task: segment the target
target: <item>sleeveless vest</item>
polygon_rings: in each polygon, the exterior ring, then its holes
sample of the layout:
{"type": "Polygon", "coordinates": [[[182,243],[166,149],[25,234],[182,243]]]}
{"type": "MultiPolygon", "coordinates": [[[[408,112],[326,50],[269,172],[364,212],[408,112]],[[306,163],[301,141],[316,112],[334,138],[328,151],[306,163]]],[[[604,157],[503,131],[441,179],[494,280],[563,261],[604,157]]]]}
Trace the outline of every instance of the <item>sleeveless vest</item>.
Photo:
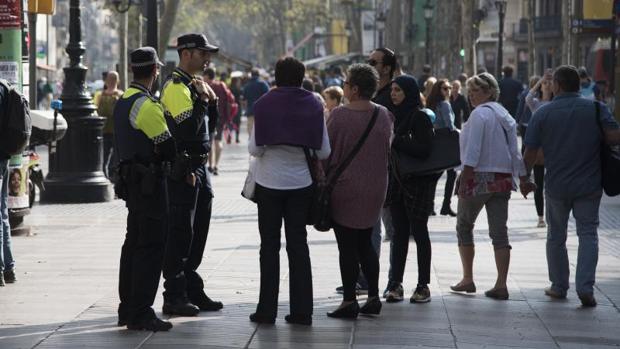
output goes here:
{"type": "Polygon", "coordinates": [[[141,131],[136,129],[131,125],[130,118],[130,112],[135,102],[142,97],[151,98],[145,93],[141,91],[127,98],[121,97],[117,102],[114,111],[114,134],[116,145],[115,151],[118,151],[119,161],[130,161],[135,160],[141,162],[152,162],[155,157],[153,142],[141,131]]]}

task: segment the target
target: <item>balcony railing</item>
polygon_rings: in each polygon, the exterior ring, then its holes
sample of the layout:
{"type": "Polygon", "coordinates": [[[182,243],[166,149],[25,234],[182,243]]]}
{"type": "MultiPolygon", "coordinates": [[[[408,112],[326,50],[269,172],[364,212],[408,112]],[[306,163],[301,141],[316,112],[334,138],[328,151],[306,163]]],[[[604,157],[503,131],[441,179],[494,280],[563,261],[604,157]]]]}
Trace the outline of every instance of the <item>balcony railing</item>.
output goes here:
{"type": "Polygon", "coordinates": [[[534,17],[534,31],[537,35],[539,33],[554,32],[561,32],[562,26],[561,16],[548,16],[534,17]]]}

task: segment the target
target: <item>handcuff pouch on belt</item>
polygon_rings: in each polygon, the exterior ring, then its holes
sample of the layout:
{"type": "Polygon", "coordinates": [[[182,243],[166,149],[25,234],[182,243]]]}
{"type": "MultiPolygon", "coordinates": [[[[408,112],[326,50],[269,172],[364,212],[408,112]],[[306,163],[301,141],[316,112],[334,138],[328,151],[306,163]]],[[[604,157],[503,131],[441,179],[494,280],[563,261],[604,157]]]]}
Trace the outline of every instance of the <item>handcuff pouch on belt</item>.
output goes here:
{"type": "Polygon", "coordinates": [[[191,172],[191,159],[189,155],[185,152],[177,154],[177,155],[171,167],[170,174],[170,179],[177,181],[185,181],[187,177],[191,172]]]}

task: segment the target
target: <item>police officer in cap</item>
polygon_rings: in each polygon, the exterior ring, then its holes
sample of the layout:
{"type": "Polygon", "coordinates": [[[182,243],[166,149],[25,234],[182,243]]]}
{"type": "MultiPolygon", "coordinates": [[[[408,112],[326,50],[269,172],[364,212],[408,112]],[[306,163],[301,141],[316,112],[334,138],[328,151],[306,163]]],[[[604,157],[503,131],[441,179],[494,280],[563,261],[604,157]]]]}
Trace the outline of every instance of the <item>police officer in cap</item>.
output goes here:
{"type": "Polygon", "coordinates": [[[211,45],[203,34],[187,34],[177,38],[177,46],[180,62],[170,78],[164,84],[161,97],[169,127],[177,143],[179,152],[169,184],[170,210],[170,230],[166,245],[166,254],[164,258],[163,274],[165,279],[163,312],[170,315],[195,316],[200,311],[217,311],[223,307],[222,303],[210,299],[204,292],[204,283],[197,270],[202,260],[210,223],[213,195],[206,165],[210,148],[209,134],[214,132],[218,120],[217,98],[214,92],[201,78],[201,74],[210,62],[211,56],[219,51],[218,47],[211,45]]]}
{"type": "Polygon", "coordinates": [[[130,58],[134,79],[128,89],[118,101],[114,110],[115,149],[120,161],[115,188],[117,195],[126,201],[128,210],[127,231],[121,254],[119,278],[119,288],[120,304],[118,310],[118,325],[135,330],[166,331],[173,327],[171,323],[158,319],[152,308],[159,282],[165,247],[167,204],[165,172],[170,163],[176,156],[176,145],[165,120],[163,106],[150,94],[150,88],[159,74],[160,62],[156,52],[152,47],[142,47],[131,52],[130,58]]]}

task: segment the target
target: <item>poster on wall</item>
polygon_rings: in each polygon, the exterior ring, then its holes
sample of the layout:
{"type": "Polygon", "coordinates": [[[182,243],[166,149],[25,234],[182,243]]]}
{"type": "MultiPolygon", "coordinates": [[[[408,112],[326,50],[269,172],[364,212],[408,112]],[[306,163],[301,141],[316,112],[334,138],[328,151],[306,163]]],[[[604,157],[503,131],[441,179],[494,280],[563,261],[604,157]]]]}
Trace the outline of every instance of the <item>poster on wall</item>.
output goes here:
{"type": "Polygon", "coordinates": [[[8,195],[8,209],[21,209],[29,207],[28,185],[29,175],[28,171],[29,157],[27,156],[17,155],[10,158],[8,172],[9,172],[8,195]]]}
{"type": "Polygon", "coordinates": [[[10,28],[21,28],[21,0],[0,0],[0,27],[5,29],[10,28]]]}
{"type": "Polygon", "coordinates": [[[19,81],[18,72],[18,63],[13,61],[0,61],[0,78],[8,81],[16,85],[19,81]]]}

